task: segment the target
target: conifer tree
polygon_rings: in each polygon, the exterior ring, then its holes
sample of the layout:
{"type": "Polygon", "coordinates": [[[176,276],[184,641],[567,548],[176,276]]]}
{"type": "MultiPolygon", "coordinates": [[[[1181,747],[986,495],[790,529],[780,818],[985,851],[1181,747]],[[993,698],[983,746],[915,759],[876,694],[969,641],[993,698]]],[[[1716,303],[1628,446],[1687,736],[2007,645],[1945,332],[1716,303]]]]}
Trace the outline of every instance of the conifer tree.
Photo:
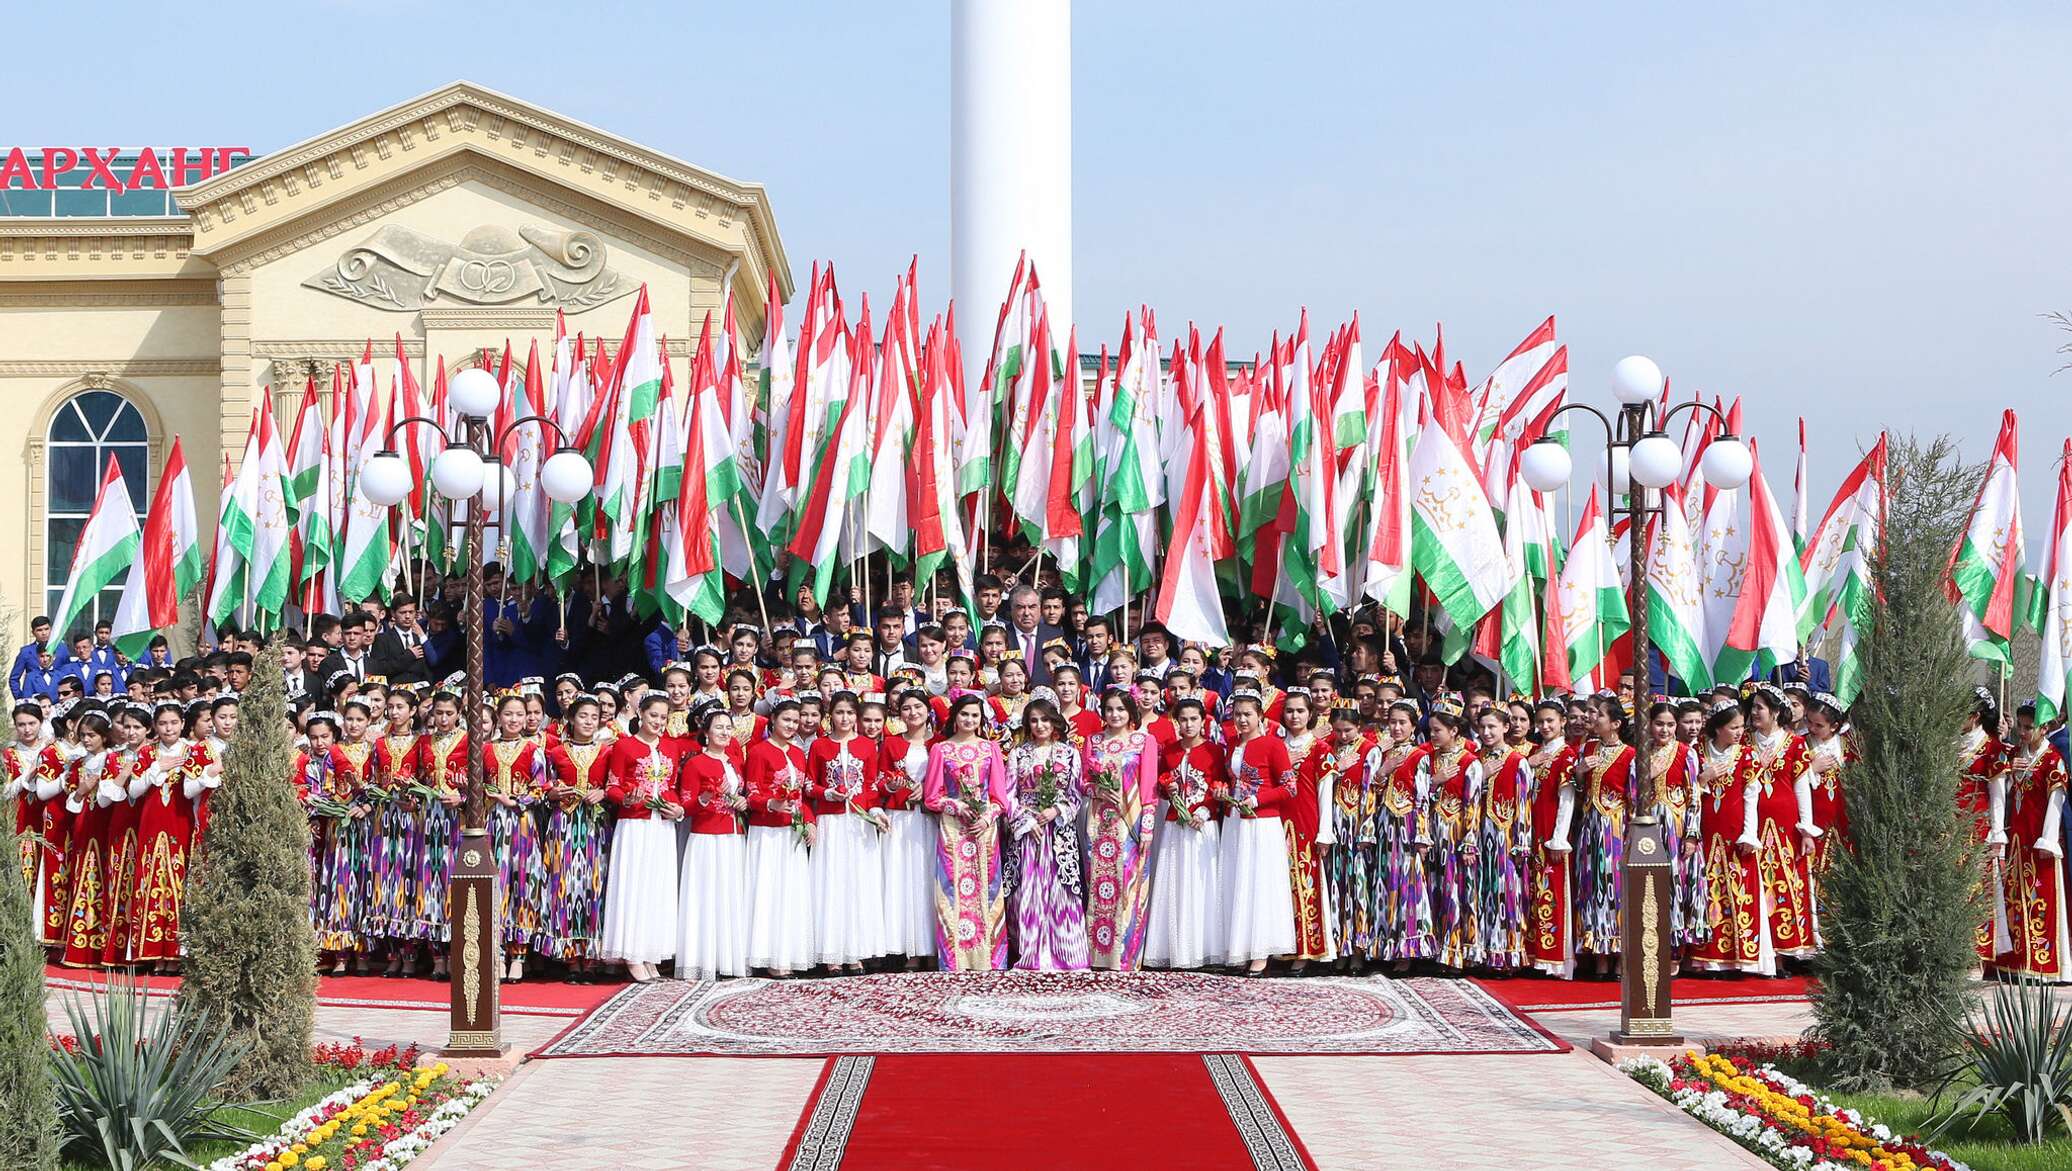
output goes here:
{"type": "Polygon", "coordinates": [[[1967,986],[1977,961],[1972,938],[1986,908],[1978,852],[1972,844],[1972,815],[1957,810],[1958,734],[1972,701],[1969,666],[1955,611],[1939,588],[1947,558],[1977,487],[1982,468],[1963,466],[1949,438],[1896,440],[1890,451],[1883,547],[1875,556],[1873,573],[1881,598],[1875,622],[1862,644],[1865,683],[1850,715],[1863,757],[1842,774],[1851,843],[1821,880],[1819,910],[1824,949],[1813,964],[1821,985],[1813,997],[1814,1035],[1832,1047],[1826,1061],[1834,1089],[1853,1090],[1931,1082],[1967,1006],[1967,986]]]}
{"type": "Polygon", "coordinates": [[[253,1048],[219,1092],[228,1098],[270,1098],[294,1094],[312,1075],[311,1053],[315,999],[315,941],[310,920],[309,825],[290,776],[294,754],[277,647],[270,645],[242,698],[239,729],[222,762],[222,783],[212,796],[209,817],[185,903],[184,939],[187,954],[181,999],[227,1023],[230,1037],[246,1039],[253,1048]]]}
{"type": "MultiPolygon", "coordinates": [[[[11,813],[0,817],[0,1167],[45,1171],[56,1166],[58,1147],[55,1094],[48,1074],[49,1050],[42,951],[33,922],[31,898],[17,862],[19,845],[11,813]]],[[[0,725],[11,735],[12,710],[0,688],[0,725]]]]}

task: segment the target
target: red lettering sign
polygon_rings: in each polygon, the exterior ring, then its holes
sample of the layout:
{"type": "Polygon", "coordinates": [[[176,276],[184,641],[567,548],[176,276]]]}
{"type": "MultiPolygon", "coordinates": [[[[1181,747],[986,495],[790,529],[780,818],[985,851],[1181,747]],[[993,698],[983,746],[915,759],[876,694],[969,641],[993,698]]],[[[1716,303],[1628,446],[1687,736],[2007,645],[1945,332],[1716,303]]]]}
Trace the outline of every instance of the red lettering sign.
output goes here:
{"type": "Polygon", "coordinates": [[[0,161],[0,190],[104,190],[119,194],[139,190],[160,190],[197,183],[229,170],[238,162],[253,157],[252,149],[244,146],[179,146],[162,148],[144,147],[47,146],[34,148],[8,147],[0,161]],[[133,156],[125,172],[118,170],[118,160],[133,156]]]}

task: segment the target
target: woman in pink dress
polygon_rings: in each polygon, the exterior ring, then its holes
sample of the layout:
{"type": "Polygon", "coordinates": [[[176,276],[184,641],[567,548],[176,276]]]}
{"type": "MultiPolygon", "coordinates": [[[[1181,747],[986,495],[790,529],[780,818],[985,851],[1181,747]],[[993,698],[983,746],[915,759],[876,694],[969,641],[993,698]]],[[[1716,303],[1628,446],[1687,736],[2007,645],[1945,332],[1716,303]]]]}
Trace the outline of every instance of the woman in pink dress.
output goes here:
{"type": "Polygon", "coordinates": [[[950,734],[931,748],[923,792],[923,805],[939,819],[938,861],[935,875],[939,954],[945,969],[959,971],[1001,970],[1007,967],[1006,899],[1000,853],[1001,818],[1013,816],[1016,807],[998,747],[982,735],[986,716],[981,698],[966,694],[951,704],[945,722],[950,734]]]}
{"type": "Polygon", "coordinates": [[[1150,852],[1156,822],[1158,745],[1150,733],[1138,729],[1140,710],[1128,693],[1115,690],[1101,698],[1102,730],[1086,742],[1084,771],[1089,804],[1088,928],[1091,966],[1096,969],[1129,970],[1139,967],[1145,934],[1150,852]]]}

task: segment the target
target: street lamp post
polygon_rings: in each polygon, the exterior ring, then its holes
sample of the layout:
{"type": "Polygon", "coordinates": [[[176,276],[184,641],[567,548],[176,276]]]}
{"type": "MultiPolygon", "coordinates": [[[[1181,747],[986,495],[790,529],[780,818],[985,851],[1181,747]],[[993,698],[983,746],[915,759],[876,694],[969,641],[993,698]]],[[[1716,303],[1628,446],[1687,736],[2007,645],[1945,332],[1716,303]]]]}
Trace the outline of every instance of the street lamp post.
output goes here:
{"type": "Polygon", "coordinates": [[[398,506],[418,486],[410,467],[394,446],[398,434],[412,426],[431,426],[444,446],[433,458],[429,474],[434,488],[450,505],[444,524],[452,525],[451,504],[464,509],[466,662],[463,707],[468,743],[466,780],[448,902],[451,986],[449,1037],[444,1056],[502,1057],[499,985],[501,966],[496,862],[488,840],[483,764],[484,620],[485,530],[503,530],[514,483],[510,472],[494,460],[509,436],[530,423],[552,432],[560,446],[539,468],[540,483],[548,498],[570,504],[588,494],[593,483],[591,466],[553,419],[543,415],[525,415],[496,430],[489,422],[501,399],[501,386],[487,371],[470,367],[449,380],[449,399],[457,416],[451,434],[439,419],[409,416],[390,426],[385,448],[370,459],[358,482],[372,503],[382,507],[398,506]]]}
{"type": "MultiPolygon", "coordinates": [[[[1664,433],[1668,421],[1686,409],[1710,413],[1717,428],[1700,466],[1705,479],[1716,487],[1738,489],[1752,470],[1752,456],[1716,409],[1694,400],[1662,413],[1657,406],[1665,381],[1654,361],[1638,355],[1622,359],[1614,368],[1611,382],[1620,406],[1615,419],[1585,403],[1570,403],[1555,413],[1582,410],[1601,422],[1607,435],[1605,478],[1610,500],[1625,497],[1629,551],[1627,594],[1633,655],[1630,679],[1635,708],[1644,715],[1648,688],[1649,616],[1647,583],[1648,519],[1662,513],[1660,490],[1674,482],[1682,470],[1682,449],[1664,433]]],[[[1635,785],[1640,810],[1629,822],[1621,878],[1621,1023],[1610,1039],[1616,1044],[1680,1044],[1672,1019],[1671,981],[1677,964],[1670,927],[1675,875],[1667,834],[1653,811],[1660,807],[1659,777],[1653,776],[1650,720],[1636,720],[1635,785]]],[[[1569,483],[1572,466],[1567,448],[1549,435],[1529,447],[1521,459],[1521,475],[1537,491],[1551,491],[1569,483]]]]}

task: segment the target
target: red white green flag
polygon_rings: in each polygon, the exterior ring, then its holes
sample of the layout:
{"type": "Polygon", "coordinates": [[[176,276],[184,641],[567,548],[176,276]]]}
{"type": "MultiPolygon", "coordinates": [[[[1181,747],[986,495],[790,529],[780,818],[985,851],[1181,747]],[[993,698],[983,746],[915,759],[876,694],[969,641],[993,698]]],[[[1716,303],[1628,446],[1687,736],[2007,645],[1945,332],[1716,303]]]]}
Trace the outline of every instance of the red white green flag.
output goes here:
{"type": "Polygon", "coordinates": [[[1945,593],[1961,612],[1968,649],[1973,657],[2005,665],[2010,664],[2009,641],[2024,612],[2029,590],[2023,561],[2025,552],[2017,474],[2018,440],[2016,412],[2006,409],[1993,451],[1970,517],[1951,554],[1944,582],[1945,593]]]}
{"type": "Polygon", "coordinates": [[[1571,683],[1578,690],[1592,690],[1610,684],[1602,669],[1609,649],[1630,629],[1629,615],[1610,536],[1597,489],[1593,484],[1548,609],[1558,611],[1571,683]]]}
{"type": "Polygon", "coordinates": [[[175,436],[141,533],[137,562],[127,579],[121,601],[112,623],[113,644],[127,657],[141,659],[154,633],[169,628],[179,621],[179,602],[200,583],[203,570],[192,487],[179,437],[175,436]]]}
{"type": "Polygon", "coordinates": [[[93,606],[101,591],[131,569],[137,558],[140,537],[134,505],[117,460],[110,454],[93,508],[76,545],[64,593],[54,615],[53,629],[63,637],[69,634],[74,620],[93,606]]]}
{"type": "Polygon", "coordinates": [[[1862,689],[1862,666],[1858,648],[1875,617],[1876,591],[1871,568],[1881,542],[1885,503],[1886,438],[1882,433],[1877,443],[1844,481],[1811,539],[1802,562],[1808,592],[1807,623],[1832,628],[1839,637],[1833,672],[1835,693],[1846,707],[1862,689]]]}
{"type": "Polygon", "coordinates": [[[2037,589],[2043,603],[2036,720],[2044,725],[2066,714],[2069,688],[2072,684],[2072,440],[2066,440],[2058,467],[2059,477],[2048,543],[2043,549],[2037,577],[2037,589]]]}

